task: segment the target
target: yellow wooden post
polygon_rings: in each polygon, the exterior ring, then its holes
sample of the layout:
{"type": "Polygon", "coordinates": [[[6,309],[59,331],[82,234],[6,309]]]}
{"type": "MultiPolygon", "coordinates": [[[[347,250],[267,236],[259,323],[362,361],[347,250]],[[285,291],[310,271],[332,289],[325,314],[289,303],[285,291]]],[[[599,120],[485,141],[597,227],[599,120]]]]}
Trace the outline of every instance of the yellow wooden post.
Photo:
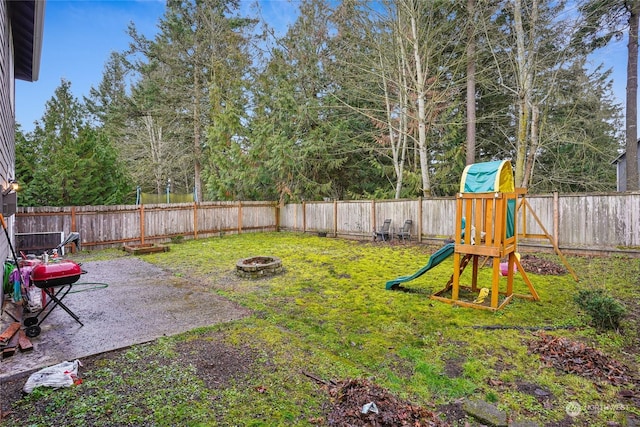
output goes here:
{"type": "Polygon", "coordinates": [[[493,268],[492,277],[491,300],[491,307],[496,310],[498,306],[499,297],[500,261],[500,257],[493,257],[493,268]]]}
{"type": "Polygon", "coordinates": [[[514,254],[513,252],[509,254],[507,266],[508,270],[507,279],[507,296],[509,296],[513,294],[513,282],[514,276],[513,272],[515,264],[514,259],[516,259],[515,252],[514,254]]]}
{"type": "Polygon", "coordinates": [[[460,253],[456,252],[454,254],[454,269],[453,273],[452,294],[451,298],[453,301],[457,301],[459,297],[459,291],[460,269],[460,260],[461,258],[460,253]]]}

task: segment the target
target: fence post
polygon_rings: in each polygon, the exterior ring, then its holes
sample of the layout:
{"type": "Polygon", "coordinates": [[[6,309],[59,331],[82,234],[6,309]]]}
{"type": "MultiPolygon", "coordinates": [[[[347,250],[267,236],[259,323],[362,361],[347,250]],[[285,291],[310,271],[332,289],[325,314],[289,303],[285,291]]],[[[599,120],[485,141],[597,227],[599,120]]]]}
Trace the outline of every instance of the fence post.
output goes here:
{"type": "Polygon", "coordinates": [[[371,220],[372,226],[373,228],[372,233],[375,233],[376,229],[376,213],[375,204],[375,200],[374,198],[371,202],[371,220]]]}
{"type": "Polygon", "coordinates": [[[197,210],[197,202],[194,201],[193,206],[193,213],[194,233],[194,240],[197,240],[198,232],[197,210]]]}
{"type": "Polygon", "coordinates": [[[141,245],[144,245],[145,228],[144,226],[145,222],[144,215],[144,205],[140,203],[140,235],[141,245]]]}
{"type": "Polygon", "coordinates": [[[71,230],[72,232],[77,231],[76,228],[76,217],[75,212],[76,214],[75,208],[76,210],[75,206],[72,206],[71,209],[71,230]]]}
{"type": "Polygon", "coordinates": [[[553,195],[553,238],[554,242],[553,243],[556,248],[559,248],[559,201],[558,192],[554,192],[553,195]]]}
{"type": "Polygon", "coordinates": [[[242,232],[242,203],[240,200],[238,203],[238,234],[241,234],[242,232]]]}
{"type": "MultiPolygon", "coordinates": [[[[76,207],[72,205],[71,210],[71,232],[73,232],[77,231],[76,226],[76,207]]],[[[71,249],[71,252],[74,253],[76,252],[77,244],[74,244],[71,249]]]]}
{"type": "Polygon", "coordinates": [[[417,239],[418,243],[422,242],[423,218],[423,200],[422,196],[419,196],[418,201],[419,205],[418,206],[418,231],[417,229],[418,234],[417,239]]]}
{"type": "Polygon", "coordinates": [[[305,233],[306,233],[306,203],[304,200],[302,203],[302,216],[303,214],[302,223],[302,232],[305,233]]]}
{"type": "Polygon", "coordinates": [[[281,204],[276,204],[275,207],[275,231],[278,232],[280,231],[280,214],[281,204]]]}
{"type": "Polygon", "coordinates": [[[337,213],[337,201],[338,200],[334,199],[333,204],[333,227],[334,233],[333,231],[334,237],[337,237],[338,226],[337,213]]]}

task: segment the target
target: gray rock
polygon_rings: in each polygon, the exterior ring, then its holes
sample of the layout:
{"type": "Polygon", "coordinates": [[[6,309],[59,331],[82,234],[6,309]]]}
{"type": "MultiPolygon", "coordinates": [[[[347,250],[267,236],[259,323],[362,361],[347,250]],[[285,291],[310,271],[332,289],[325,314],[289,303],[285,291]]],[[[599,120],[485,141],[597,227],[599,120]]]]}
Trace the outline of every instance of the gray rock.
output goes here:
{"type": "Polygon", "coordinates": [[[463,404],[463,410],[469,415],[475,418],[486,425],[498,427],[508,427],[507,419],[507,415],[505,412],[501,411],[495,406],[482,400],[472,399],[474,400],[467,399],[463,404]]]}
{"type": "Polygon", "coordinates": [[[509,424],[509,427],[540,427],[540,424],[530,420],[518,420],[509,424]]]}

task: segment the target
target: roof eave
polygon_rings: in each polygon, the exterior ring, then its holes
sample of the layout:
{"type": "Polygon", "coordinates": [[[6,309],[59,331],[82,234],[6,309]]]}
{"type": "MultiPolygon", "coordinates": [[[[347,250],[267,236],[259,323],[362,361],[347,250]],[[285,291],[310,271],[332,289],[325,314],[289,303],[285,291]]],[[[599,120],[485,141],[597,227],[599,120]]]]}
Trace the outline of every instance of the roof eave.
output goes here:
{"type": "Polygon", "coordinates": [[[31,82],[37,81],[39,77],[43,38],[44,34],[44,24],[45,0],[40,1],[36,1],[35,5],[34,22],[33,41],[32,68],[31,82]]]}
{"type": "Polygon", "coordinates": [[[14,77],[17,79],[32,82],[37,80],[39,76],[42,47],[44,20],[45,0],[24,0],[8,2],[9,15],[13,44],[14,66],[14,77]]]}

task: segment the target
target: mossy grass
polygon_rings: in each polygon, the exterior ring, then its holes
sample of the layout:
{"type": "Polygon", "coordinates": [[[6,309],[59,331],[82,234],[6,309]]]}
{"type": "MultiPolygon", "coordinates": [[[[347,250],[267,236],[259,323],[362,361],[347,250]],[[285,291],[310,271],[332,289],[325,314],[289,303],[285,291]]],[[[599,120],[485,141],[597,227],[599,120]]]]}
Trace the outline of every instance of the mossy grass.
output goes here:
{"type": "MultiPolygon", "coordinates": [[[[516,419],[525,418],[549,425],[567,418],[566,404],[574,401],[586,408],[617,408],[621,410],[584,413],[576,422],[603,425],[610,421],[622,422],[633,409],[629,404],[617,407],[619,386],[594,384],[591,380],[543,366],[537,355],[529,352],[528,343],[535,338],[535,331],[523,328],[556,327],[551,333],[587,343],[632,368],[638,363],[637,334],[637,318],[622,319],[620,331],[598,331],[589,324],[589,319],[573,301],[581,289],[601,288],[625,302],[637,297],[640,263],[624,258],[569,258],[581,281],[577,282],[568,274],[554,277],[527,273],[542,299],[536,302],[516,298],[499,312],[461,308],[429,299],[429,295],[443,288],[453,271],[451,258],[405,286],[413,292],[385,291],[385,281],[417,271],[437,248],[420,245],[393,245],[337,239],[294,233],[256,233],[185,241],[162,253],[145,255],[144,259],[253,310],[253,315],[235,322],[203,328],[134,348],[86,373],[82,387],[34,393],[23,400],[27,407],[33,399],[47,399],[52,414],[61,411],[71,414],[67,425],[81,425],[88,419],[95,425],[308,425],[325,415],[329,400],[326,392],[303,372],[328,381],[364,377],[419,405],[435,408],[469,396],[493,402],[516,419]],[[212,332],[229,347],[252,347],[258,356],[249,376],[218,389],[207,388],[191,365],[172,365],[183,344],[212,332]],[[260,255],[279,256],[286,273],[266,279],[253,280],[238,278],[232,270],[239,259],[260,255]],[[524,382],[549,392],[547,401],[520,389],[524,382]],[[496,324],[514,329],[480,329],[496,324]],[[130,392],[119,393],[126,386],[130,392]]],[[[514,291],[527,294],[525,283],[516,275],[514,291]]],[[[42,416],[33,416],[32,425],[50,425],[42,416]]],[[[480,280],[490,282],[490,269],[481,269],[480,280]]],[[[107,250],[105,257],[117,254],[107,250]]]]}

